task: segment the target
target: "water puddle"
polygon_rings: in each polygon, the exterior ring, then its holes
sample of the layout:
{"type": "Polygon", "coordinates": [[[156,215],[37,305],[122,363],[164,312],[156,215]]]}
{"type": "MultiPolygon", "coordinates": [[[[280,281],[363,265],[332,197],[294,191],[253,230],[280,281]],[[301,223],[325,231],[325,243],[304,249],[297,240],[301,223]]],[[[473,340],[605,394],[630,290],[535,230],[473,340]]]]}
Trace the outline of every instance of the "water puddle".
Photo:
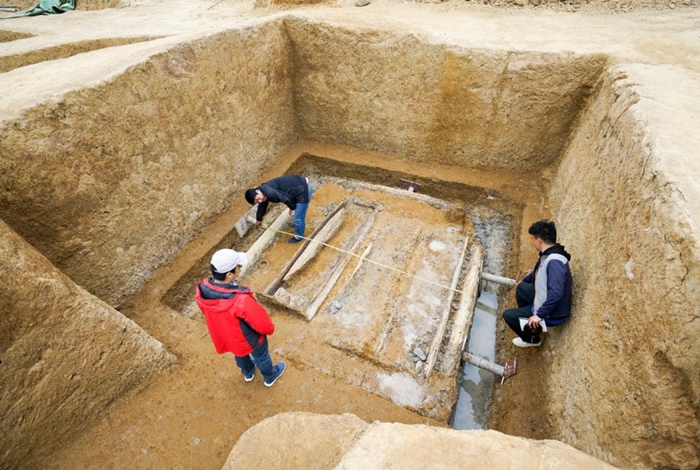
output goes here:
{"type": "MultiPolygon", "coordinates": [[[[453,418],[452,427],[459,430],[485,429],[486,419],[489,401],[495,374],[467,363],[465,363],[462,373],[459,392],[453,418]]],[[[498,316],[498,304],[496,295],[483,290],[476,303],[470,337],[467,347],[469,352],[493,361],[495,357],[496,324],[498,316]]]]}

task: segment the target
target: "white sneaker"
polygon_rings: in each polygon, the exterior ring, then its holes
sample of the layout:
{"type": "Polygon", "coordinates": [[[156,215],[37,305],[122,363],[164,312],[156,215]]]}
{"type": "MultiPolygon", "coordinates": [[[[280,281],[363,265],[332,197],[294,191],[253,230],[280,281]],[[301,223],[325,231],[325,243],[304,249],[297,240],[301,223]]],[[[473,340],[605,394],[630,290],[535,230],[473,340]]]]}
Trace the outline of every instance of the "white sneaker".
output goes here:
{"type": "Polygon", "coordinates": [[[270,387],[274,385],[274,384],[285,371],[286,369],[286,364],[284,361],[280,361],[276,366],[274,366],[276,370],[276,374],[273,379],[270,382],[264,381],[264,385],[267,387],[270,387]]]}
{"type": "Polygon", "coordinates": [[[526,342],[520,338],[518,337],[517,337],[512,340],[512,342],[515,346],[523,348],[532,347],[537,347],[541,345],[542,343],[541,338],[538,342],[534,343],[530,343],[526,342]]]}

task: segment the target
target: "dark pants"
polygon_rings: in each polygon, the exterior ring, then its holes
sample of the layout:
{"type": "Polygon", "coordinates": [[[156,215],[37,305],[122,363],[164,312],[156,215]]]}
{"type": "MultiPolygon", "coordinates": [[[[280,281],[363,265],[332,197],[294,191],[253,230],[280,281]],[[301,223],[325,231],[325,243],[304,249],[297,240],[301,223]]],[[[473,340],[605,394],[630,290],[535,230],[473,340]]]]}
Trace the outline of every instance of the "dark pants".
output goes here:
{"type": "Polygon", "coordinates": [[[249,376],[254,373],[255,366],[257,366],[266,381],[270,381],[274,379],[275,371],[268,350],[268,342],[266,337],[264,341],[257,346],[250,355],[242,357],[235,356],[236,362],[244,376],[249,376]]]}
{"type": "Polygon", "coordinates": [[[293,218],[293,222],[295,227],[295,238],[300,239],[304,236],[305,228],[305,221],[308,207],[313,195],[313,189],[307,178],[308,191],[308,195],[309,203],[297,203],[295,211],[293,218]]]}
{"type": "Polygon", "coordinates": [[[524,333],[520,326],[519,318],[528,318],[533,315],[531,309],[534,302],[535,294],[535,289],[533,284],[524,282],[520,282],[516,289],[516,299],[518,308],[508,309],[504,311],[503,318],[509,327],[524,341],[530,343],[536,343],[540,341],[539,336],[534,336],[524,333]]]}

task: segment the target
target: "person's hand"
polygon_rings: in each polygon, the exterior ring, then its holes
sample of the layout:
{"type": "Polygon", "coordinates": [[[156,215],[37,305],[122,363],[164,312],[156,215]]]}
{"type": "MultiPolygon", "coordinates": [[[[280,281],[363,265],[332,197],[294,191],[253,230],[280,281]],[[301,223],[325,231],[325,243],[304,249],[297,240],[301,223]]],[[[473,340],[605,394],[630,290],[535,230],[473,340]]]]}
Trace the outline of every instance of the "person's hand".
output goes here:
{"type": "Polygon", "coordinates": [[[295,210],[289,209],[289,214],[290,216],[294,216],[295,210]]]}
{"type": "Polygon", "coordinates": [[[258,227],[262,226],[261,225],[261,221],[256,220],[255,225],[258,227]]]}
{"type": "Polygon", "coordinates": [[[528,325],[532,328],[533,328],[542,320],[539,316],[535,315],[533,315],[529,317],[528,321],[528,325]]]}

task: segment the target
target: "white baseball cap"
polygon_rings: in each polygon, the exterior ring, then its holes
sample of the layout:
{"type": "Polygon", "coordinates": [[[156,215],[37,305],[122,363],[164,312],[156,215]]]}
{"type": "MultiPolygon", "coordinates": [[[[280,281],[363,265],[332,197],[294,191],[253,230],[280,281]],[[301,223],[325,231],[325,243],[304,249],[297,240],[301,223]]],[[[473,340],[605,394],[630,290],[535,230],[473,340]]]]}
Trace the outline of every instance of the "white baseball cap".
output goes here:
{"type": "Polygon", "coordinates": [[[211,262],[214,272],[224,274],[234,270],[239,265],[248,264],[248,259],[247,254],[242,252],[237,252],[231,249],[221,249],[214,253],[212,257],[211,262]]]}

